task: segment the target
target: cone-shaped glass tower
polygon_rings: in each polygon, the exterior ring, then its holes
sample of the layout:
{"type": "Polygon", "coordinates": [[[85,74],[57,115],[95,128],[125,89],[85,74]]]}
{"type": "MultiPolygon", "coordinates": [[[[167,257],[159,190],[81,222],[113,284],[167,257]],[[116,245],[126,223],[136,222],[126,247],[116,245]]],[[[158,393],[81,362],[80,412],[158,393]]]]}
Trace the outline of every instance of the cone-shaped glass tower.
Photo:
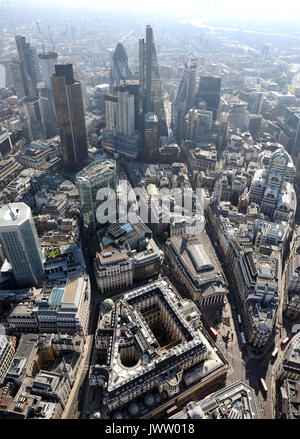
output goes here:
{"type": "Polygon", "coordinates": [[[126,79],[132,79],[132,75],[128,65],[128,57],[124,48],[122,44],[118,43],[114,52],[111,63],[110,72],[110,85],[111,87],[119,85],[121,80],[126,79]]]}

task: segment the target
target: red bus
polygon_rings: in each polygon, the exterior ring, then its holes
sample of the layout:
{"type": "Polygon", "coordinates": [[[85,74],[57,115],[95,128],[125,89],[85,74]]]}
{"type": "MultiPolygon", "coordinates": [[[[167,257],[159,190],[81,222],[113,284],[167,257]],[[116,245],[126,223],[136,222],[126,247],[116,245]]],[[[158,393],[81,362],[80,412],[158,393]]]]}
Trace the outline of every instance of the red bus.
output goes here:
{"type": "Polygon", "coordinates": [[[211,334],[212,334],[215,339],[218,335],[217,331],[212,327],[210,327],[209,330],[211,334]]]}
{"type": "Polygon", "coordinates": [[[275,359],[277,356],[278,352],[278,348],[275,348],[272,353],[271,356],[272,359],[275,359]]]}
{"type": "Polygon", "coordinates": [[[263,378],[260,378],[259,382],[263,392],[264,392],[266,395],[268,390],[266,384],[263,378]]]}
{"type": "Polygon", "coordinates": [[[281,346],[285,346],[288,342],[290,339],[291,338],[288,337],[284,338],[281,342],[281,346]]]}

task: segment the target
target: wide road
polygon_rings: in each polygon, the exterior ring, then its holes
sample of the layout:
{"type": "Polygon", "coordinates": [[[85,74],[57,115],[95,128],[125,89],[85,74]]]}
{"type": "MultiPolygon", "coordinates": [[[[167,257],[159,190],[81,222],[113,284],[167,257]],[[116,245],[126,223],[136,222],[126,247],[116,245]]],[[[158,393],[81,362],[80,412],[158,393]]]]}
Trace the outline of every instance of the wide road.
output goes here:
{"type": "MultiPolygon", "coordinates": [[[[241,380],[250,385],[255,391],[260,412],[260,417],[268,419],[274,418],[275,395],[275,371],[279,362],[284,354],[280,347],[280,341],[288,334],[282,323],[282,306],[283,298],[281,297],[278,313],[278,319],[275,331],[274,340],[267,345],[260,356],[254,354],[250,345],[242,346],[240,335],[241,331],[245,332],[243,328],[243,323],[239,325],[237,319],[237,313],[242,316],[241,307],[238,298],[235,293],[230,284],[230,279],[228,278],[228,285],[229,293],[227,297],[229,306],[228,308],[230,316],[230,326],[234,332],[234,337],[233,342],[229,341],[227,347],[222,340],[218,341],[220,349],[223,343],[223,351],[227,357],[232,366],[232,371],[228,376],[228,383],[241,380]],[[264,379],[268,389],[266,399],[262,393],[259,383],[260,378],[264,379]],[[271,353],[275,347],[279,347],[278,357],[273,365],[271,361],[271,353]]],[[[218,245],[215,241],[214,235],[209,223],[207,223],[206,228],[212,244],[214,248],[225,273],[226,267],[223,261],[224,259],[221,253],[218,245]]],[[[279,292],[284,284],[284,275],[279,286],[279,292]]]]}
{"type": "MultiPolygon", "coordinates": [[[[270,419],[274,416],[273,411],[275,396],[275,382],[274,371],[283,353],[279,348],[278,360],[273,365],[270,360],[270,356],[274,346],[280,346],[280,340],[287,334],[283,327],[277,327],[274,342],[267,346],[264,354],[259,357],[253,353],[250,345],[243,346],[240,333],[245,331],[243,327],[243,321],[240,326],[237,320],[237,314],[242,315],[238,299],[230,286],[229,281],[229,292],[223,308],[221,312],[222,315],[221,322],[218,328],[218,337],[216,343],[227,359],[230,365],[227,377],[227,385],[241,380],[253,388],[256,395],[259,413],[260,418],[270,419]],[[267,397],[263,396],[259,383],[260,378],[264,379],[268,388],[267,397]],[[225,339],[228,334],[228,341],[225,339]]],[[[162,272],[169,278],[171,282],[178,291],[182,297],[189,297],[167,265],[165,264],[162,272]]],[[[216,316],[212,310],[211,314],[208,309],[206,312],[202,312],[202,322],[206,330],[213,326],[216,316]]],[[[218,260],[222,263],[223,272],[225,272],[225,266],[218,245],[215,244],[213,235],[208,223],[207,231],[216,253],[218,260]]],[[[278,313],[281,315],[281,308],[278,313]]]]}

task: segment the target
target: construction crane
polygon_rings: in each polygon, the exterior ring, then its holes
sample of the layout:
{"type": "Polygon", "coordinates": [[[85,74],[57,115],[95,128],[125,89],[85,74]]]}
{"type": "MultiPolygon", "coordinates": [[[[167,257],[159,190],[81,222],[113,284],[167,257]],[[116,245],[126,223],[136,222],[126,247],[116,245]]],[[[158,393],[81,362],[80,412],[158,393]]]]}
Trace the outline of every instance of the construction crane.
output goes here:
{"type": "Polygon", "coordinates": [[[55,51],[55,46],[53,40],[51,31],[49,25],[46,27],[48,27],[49,37],[50,41],[52,45],[52,49],[54,53],[55,51]]]}
{"type": "Polygon", "coordinates": [[[42,46],[43,54],[45,54],[45,47],[44,42],[42,36],[42,35],[38,21],[36,23],[38,31],[40,38],[40,39],[42,46]]]}

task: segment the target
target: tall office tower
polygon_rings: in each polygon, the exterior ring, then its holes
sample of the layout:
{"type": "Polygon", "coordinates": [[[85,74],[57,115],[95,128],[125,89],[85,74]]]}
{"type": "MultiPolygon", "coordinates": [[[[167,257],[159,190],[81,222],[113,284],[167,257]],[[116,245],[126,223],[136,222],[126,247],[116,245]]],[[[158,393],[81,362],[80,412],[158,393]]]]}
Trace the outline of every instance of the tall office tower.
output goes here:
{"type": "Polygon", "coordinates": [[[40,83],[37,88],[39,99],[40,108],[41,114],[44,130],[45,139],[50,139],[58,134],[58,129],[55,111],[54,103],[54,99],[52,90],[44,87],[42,83],[40,83]]]}
{"type": "Polygon", "coordinates": [[[209,140],[208,135],[212,127],[213,114],[212,111],[202,110],[197,109],[193,108],[194,109],[190,109],[184,118],[183,131],[183,140],[195,140],[199,142],[209,140]]]}
{"type": "Polygon", "coordinates": [[[146,26],[146,44],[143,38],[139,40],[140,84],[143,92],[145,101],[144,104],[145,109],[144,110],[145,113],[153,113],[157,116],[158,122],[158,128],[159,136],[168,136],[168,131],[167,127],[165,110],[163,96],[160,79],[158,63],[152,27],[149,25],[146,26]]]}
{"type": "Polygon", "coordinates": [[[37,89],[38,94],[39,98],[41,112],[45,133],[45,138],[48,139],[57,135],[58,134],[58,130],[55,111],[53,94],[51,81],[51,77],[55,72],[55,66],[57,59],[57,52],[45,52],[38,54],[41,68],[42,79],[43,83],[38,84],[37,89]]]}
{"type": "Polygon", "coordinates": [[[121,91],[123,92],[117,91],[118,103],[118,132],[122,134],[126,134],[127,136],[131,136],[135,134],[134,113],[134,96],[127,91],[121,91]]]}
{"type": "Polygon", "coordinates": [[[128,136],[132,136],[135,134],[134,113],[134,96],[127,91],[118,91],[117,94],[109,94],[111,93],[105,95],[106,119],[106,129],[111,132],[115,134],[124,134],[128,136]]]}
{"type": "Polygon", "coordinates": [[[116,94],[107,93],[105,96],[106,120],[106,128],[103,133],[102,142],[102,146],[104,150],[110,153],[117,153],[130,158],[136,158],[140,145],[140,136],[135,133],[135,119],[134,96],[127,91],[117,91],[116,94]]]}
{"type": "Polygon", "coordinates": [[[22,64],[20,60],[16,57],[13,57],[11,60],[10,66],[14,85],[16,94],[18,98],[22,98],[25,97],[24,85],[23,81],[22,72],[22,64]]]}
{"type": "Polygon", "coordinates": [[[262,116],[259,114],[250,114],[249,117],[249,124],[248,128],[251,135],[254,140],[255,140],[258,135],[260,131],[262,119],[262,116]]]}
{"type": "Polygon", "coordinates": [[[117,86],[113,87],[113,93],[117,93],[119,91],[128,91],[129,93],[130,94],[134,96],[134,117],[135,129],[139,131],[141,133],[143,132],[142,128],[143,124],[141,124],[140,111],[141,102],[140,95],[140,89],[139,80],[123,80],[125,81],[121,81],[121,84],[117,86]]]}
{"type": "Polygon", "coordinates": [[[220,102],[221,78],[214,76],[200,76],[199,86],[195,101],[197,108],[200,101],[205,101],[207,105],[207,110],[213,111],[213,120],[215,121],[218,119],[220,102]]]}
{"type": "Polygon", "coordinates": [[[105,93],[106,95],[109,91],[109,84],[104,83],[96,86],[95,85],[95,90],[94,95],[92,99],[92,106],[101,111],[105,110],[105,93]]]}
{"type": "Polygon", "coordinates": [[[89,232],[93,232],[102,227],[97,218],[97,209],[103,201],[97,199],[97,194],[99,189],[108,187],[115,190],[116,186],[116,162],[113,160],[105,160],[103,161],[96,161],[81,170],[76,176],[76,183],[78,188],[80,200],[82,217],[84,225],[89,232]]]}
{"type": "Polygon", "coordinates": [[[109,93],[108,92],[105,96],[105,104],[106,126],[106,130],[110,132],[115,135],[117,134],[118,124],[118,99],[117,95],[109,93]]]}
{"type": "Polygon", "coordinates": [[[184,65],[184,69],[183,76],[181,80],[175,102],[176,120],[176,133],[177,141],[180,143],[182,139],[183,122],[184,116],[187,112],[190,109],[194,106],[195,96],[196,77],[197,69],[197,59],[189,57],[184,65]]]}
{"type": "Polygon", "coordinates": [[[132,75],[128,65],[128,57],[124,48],[122,44],[118,43],[114,52],[111,63],[110,70],[110,86],[112,91],[113,86],[118,85],[122,79],[132,79],[132,75]]]}
{"type": "Polygon", "coordinates": [[[87,139],[84,112],[82,95],[80,82],[74,80],[73,66],[71,63],[55,64],[55,73],[51,78],[57,121],[62,148],[64,162],[67,167],[74,169],[82,169],[88,157],[87,139]]]}
{"type": "Polygon", "coordinates": [[[28,97],[23,99],[23,106],[27,123],[28,132],[29,140],[31,141],[35,140],[44,139],[45,135],[43,123],[39,103],[39,99],[35,97],[28,97]]]}
{"type": "Polygon", "coordinates": [[[26,43],[26,38],[18,34],[15,38],[18,53],[22,68],[22,77],[25,95],[25,96],[29,97],[33,97],[37,96],[36,86],[40,79],[40,74],[38,65],[36,49],[31,47],[29,43],[26,43]]]}
{"type": "Polygon", "coordinates": [[[4,378],[10,367],[14,356],[15,350],[13,346],[13,344],[8,338],[6,335],[0,333],[0,384],[2,385],[4,378]]]}
{"type": "Polygon", "coordinates": [[[144,94],[145,90],[145,43],[144,38],[139,38],[139,79],[140,93],[141,95],[144,94]]]}
{"type": "Polygon", "coordinates": [[[12,267],[12,272],[17,283],[20,288],[35,286],[41,287],[44,275],[44,268],[42,260],[42,253],[37,234],[30,207],[23,203],[9,203],[0,208],[0,239],[5,255],[12,267]]]}
{"type": "Polygon", "coordinates": [[[158,141],[159,137],[158,120],[157,116],[152,113],[148,113],[145,115],[144,128],[144,149],[148,159],[155,159],[157,155],[158,151],[158,141]]]}
{"type": "Polygon", "coordinates": [[[284,146],[291,155],[295,162],[300,152],[300,109],[297,107],[286,107],[285,109],[284,118],[278,118],[276,122],[280,130],[278,142],[284,146]]]}
{"type": "Polygon", "coordinates": [[[252,114],[260,114],[261,112],[262,107],[264,99],[264,93],[262,92],[254,92],[250,94],[249,99],[248,109],[251,115],[252,114]]]}
{"type": "Polygon", "coordinates": [[[55,65],[57,61],[57,53],[55,52],[47,52],[43,53],[38,54],[41,70],[42,80],[44,82],[45,88],[52,90],[51,77],[55,72],[55,65]]]}

